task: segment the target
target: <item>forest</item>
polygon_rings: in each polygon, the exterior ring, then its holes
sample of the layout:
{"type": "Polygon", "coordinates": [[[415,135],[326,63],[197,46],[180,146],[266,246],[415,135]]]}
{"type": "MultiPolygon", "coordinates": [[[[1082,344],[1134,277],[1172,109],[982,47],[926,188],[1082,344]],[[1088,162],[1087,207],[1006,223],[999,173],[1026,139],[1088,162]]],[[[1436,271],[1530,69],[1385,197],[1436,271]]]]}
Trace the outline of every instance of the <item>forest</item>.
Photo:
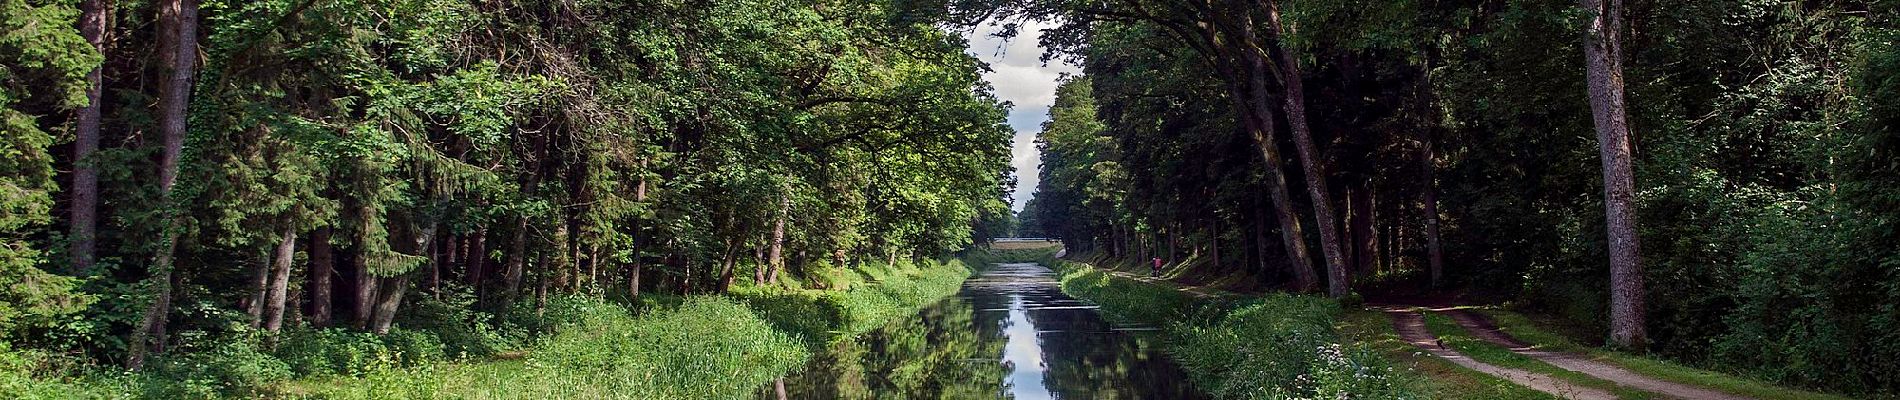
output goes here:
{"type": "Polygon", "coordinates": [[[525,398],[725,399],[930,398],[1896,398],[1900,390],[1900,216],[1900,2],[1888,0],[248,0],[0,0],[0,399],[293,398],[326,399],[525,398]],[[1039,132],[1021,132],[977,40],[1035,41],[1043,63],[1079,66],[1058,79],[1039,132]],[[1030,134],[1040,165],[1012,167],[1012,139],[1030,134]]]}
{"type": "Polygon", "coordinates": [[[1771,381],[1869,395],[1900,390],[1900,308],[1900,132],[1900,35],[1895,2],[1827,1],[1535,1],[1284,2],[1108,2],[1099,7],[1033,1],[1004,11],[1067,21],[1049,42],[1054,56],[1079,59],[1086,75],[1065,81],[1037,140],[1042,156],[1041,185],[1021,218],[1029,236],[1060,237],[1070,249],[1096,251],[1108,258],[1181,264],[1180,278],[1253,290],[1309,292],[1352,301],[1398,302],[1453,298],[1515,303],[1591,331],[1584,339],[1771,381]]]}

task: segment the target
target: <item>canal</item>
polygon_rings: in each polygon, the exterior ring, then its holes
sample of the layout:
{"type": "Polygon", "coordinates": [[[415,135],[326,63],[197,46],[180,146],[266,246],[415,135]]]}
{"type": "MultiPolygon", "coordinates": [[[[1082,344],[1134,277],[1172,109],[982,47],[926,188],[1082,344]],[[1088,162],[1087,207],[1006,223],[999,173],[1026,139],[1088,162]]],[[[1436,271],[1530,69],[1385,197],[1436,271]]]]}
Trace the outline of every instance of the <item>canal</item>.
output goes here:
{"type": "Polygon", "coordinates": [[[1103,318],[1094,305],[1061,293],[1054,271],[1035,263],[1001,263],[968,280],[957,295],[925,308],[912,318],[902,319],[851,340],[835,344],[816,356],[804,369],[760,390],[762,399],[875,399],[934,398],[973,399],[993,398],[1038,399],[1206,399],[1191,387],[1181,370],[1161,352],[1149,326],[1115,324],[1103,318]]]}

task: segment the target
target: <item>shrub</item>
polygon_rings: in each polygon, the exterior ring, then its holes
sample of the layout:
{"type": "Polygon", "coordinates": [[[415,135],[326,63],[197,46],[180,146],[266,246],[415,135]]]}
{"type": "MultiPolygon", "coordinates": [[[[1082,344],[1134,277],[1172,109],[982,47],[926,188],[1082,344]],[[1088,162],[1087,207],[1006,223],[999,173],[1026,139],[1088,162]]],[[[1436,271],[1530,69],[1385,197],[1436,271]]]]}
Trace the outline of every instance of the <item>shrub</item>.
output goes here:
{"type": "Polygon", "coordinates": [[[816,290],[788,290],[764,288],[745,288],[734,290],[731,294],[751,307],[778,329],[813,344],[824,343],[845,329],[845,321],[849,312],[844,302],[844,292],[816,290]]]}
{"type": "Polygon", "coordinates": [[[1349,396],[1355,398],[1412,398],[1408,388],[1384,358],[1361,346],[1343,346],[1332,325],[1341,312],[1333,301],[1315,297],[1275,294],[1233,310],[1213,323],[1203,326],[1177,326],[1170,330],[1177,339],[1169,342],[1168,350],[1180,360],[1192,380],[1219,398],[1336,398],[1349,396]]]}
{"type": "MultiPolygon", "coordinates": [[[[604,307],[613,307],[621,312],[625,310],[597,297],[578,294],[551,296],[541,311],[537,312],[533,301],[519,302],[506,313],[505,325],[512,329],[519,329],[527,338],[538,338],[551,335],[565,328],[580,324],[586,320],[590,314],[596,312],[604,307]]],[[[649,298],[653,296],[642,296],[649,298]]]]}
{"type": "Polygon", "coordinates": [[[398,327],[383,336],[338,328],[324,329],[301,329],[289,331],[282,336],[274,354],[298,376],[327,376],[336,375],[359,376],[382,367],[411,367],[440,361],[447,358],[445,346],[442,341],[429,332],[398,327]]]}
{"type": "Polygon", "coordinates": [[[1120,277],[1081,263],[1051,259],[1060,271],[1063,291],[1099,304],[1110,317],[1150,322],[1167,322],[1163,347],[1180,364],[1196,386],[1219,398],[1270,399],[1293,398],[1347,398],[1390,399],[1416,398],[1411,385],[1377,353],[1360,345],[1342,345],[1334,326],[1342,312],[1337,303],[1320,297],[1278,294],[1230,305],[1221,299],[1199,299],[1167,287],[1120,277]]]}
{"type": "Polygon", "coordinates": [[[418,296],[407,304],[399,315],[396,324],[404,328],[429,332],[439,340],[447,356],[458,358],[486,357],[517,346],[523,334],[510,334],[491,324],[493,320],[489,314],[475,310],[473,295],[447,290],[441,300],[428,296],[418,296]]]}
{"type": "Polygon", "coordinates": [[[399,328],[395,328],[381,338],[389,355],[395,359],[394,364],[405,367],[413,367],[441,361],[446,358],[444,342],[429,332],[399,328]]]}
{"type": "Polygon", "coordinates": [[[288,364],[259,350],[256,341],[250,338],[220,339],[207,348],[183,349],[169,353],[151,362],[143,376],[145,383],[145,397],[175,399],[185,398],[200,399],[246,396],[260,392],[270,385],[291,378],[291,368],[288,364]]]}
{"type": "Polygon", "coordinates": [[[359,375],[376,361],[379,354],[385,350],[383,344],[373,334],[334,328],[326,329],[298,329],[285,332],[281,337],[275,352],[298,376],[359,375]]]}
{"type": "Polygon", "coordinates": [[[28,400],[35,399],[65,399],[102,398],[107,396],[97,393],[97,388],[65,382],[59,379],[62,371],[45,371],[52,357],[40,352],[28,350],[13,350],[5,341],[0,341],[0,393],[9,398],[28,400]]]}
{"type": "Polygon", "coordinates": [[[544,381],[577,381],[590,384],[567,386],[564,395],[575,397],[698,399],[743,398],[757,387],[802,365],[810,355],[802,343],[778,331],[744,305],[718,297],[689,298],[679,309],[633,318],[624,311],[605,307],[591,312],[582,324],[557,334],[529,359],[535,370],[552,375],[544,381]]]}

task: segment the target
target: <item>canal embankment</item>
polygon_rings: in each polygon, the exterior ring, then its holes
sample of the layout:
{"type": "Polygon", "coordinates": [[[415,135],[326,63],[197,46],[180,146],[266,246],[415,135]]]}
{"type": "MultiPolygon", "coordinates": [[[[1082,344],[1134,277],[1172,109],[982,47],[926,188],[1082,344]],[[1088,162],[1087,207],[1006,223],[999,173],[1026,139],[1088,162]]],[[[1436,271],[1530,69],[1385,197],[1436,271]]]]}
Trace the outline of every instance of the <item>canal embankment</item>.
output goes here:
{"type": "Polygon", "coordinates": [[[1337,327],[1345,311],[1336,301],[1314,296],[1283,294],[1252,296],[1228,294],[1201,288],[1187,290],[1167,282],[1141,279],[1074,260],[1086,258],[1071,255],[1071,259],[1048,258],[1042,261],[1058,270],[1062,291],[1100,305],[1111,319],[1157,325],[1161,348],[1183,367],[1192,384],[1219,398],[1323,398],[1396,399],[1420,398],[1414,388],[1414,378],[1402,372],[1370,347],[1343,339],[1337,327]]]}

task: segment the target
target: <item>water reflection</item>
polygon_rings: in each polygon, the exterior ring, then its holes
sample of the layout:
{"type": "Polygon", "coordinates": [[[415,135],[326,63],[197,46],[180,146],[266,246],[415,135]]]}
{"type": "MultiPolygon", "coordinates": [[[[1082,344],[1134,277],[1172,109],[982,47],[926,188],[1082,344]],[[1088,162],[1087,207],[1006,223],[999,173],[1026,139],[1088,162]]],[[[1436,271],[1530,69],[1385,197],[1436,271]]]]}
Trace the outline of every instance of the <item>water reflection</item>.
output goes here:
{"type": "Polygon", "coordinates": [[[1038,264],[1002,264],[970,280],[958,295],[923,310],[915,317],[898,321],[849,342],[839,343],[818,356],[802,371],[761,389],[761,398],[818,399],[997,398],[1034,399],[1205,399],[1191,388],[1177,366],[1165,358],[1148,338],[1135,333],[1151,327],[1114,325],[1102,319],[1093,306],[1059,292],[1052,272],[1038,264]]]}

